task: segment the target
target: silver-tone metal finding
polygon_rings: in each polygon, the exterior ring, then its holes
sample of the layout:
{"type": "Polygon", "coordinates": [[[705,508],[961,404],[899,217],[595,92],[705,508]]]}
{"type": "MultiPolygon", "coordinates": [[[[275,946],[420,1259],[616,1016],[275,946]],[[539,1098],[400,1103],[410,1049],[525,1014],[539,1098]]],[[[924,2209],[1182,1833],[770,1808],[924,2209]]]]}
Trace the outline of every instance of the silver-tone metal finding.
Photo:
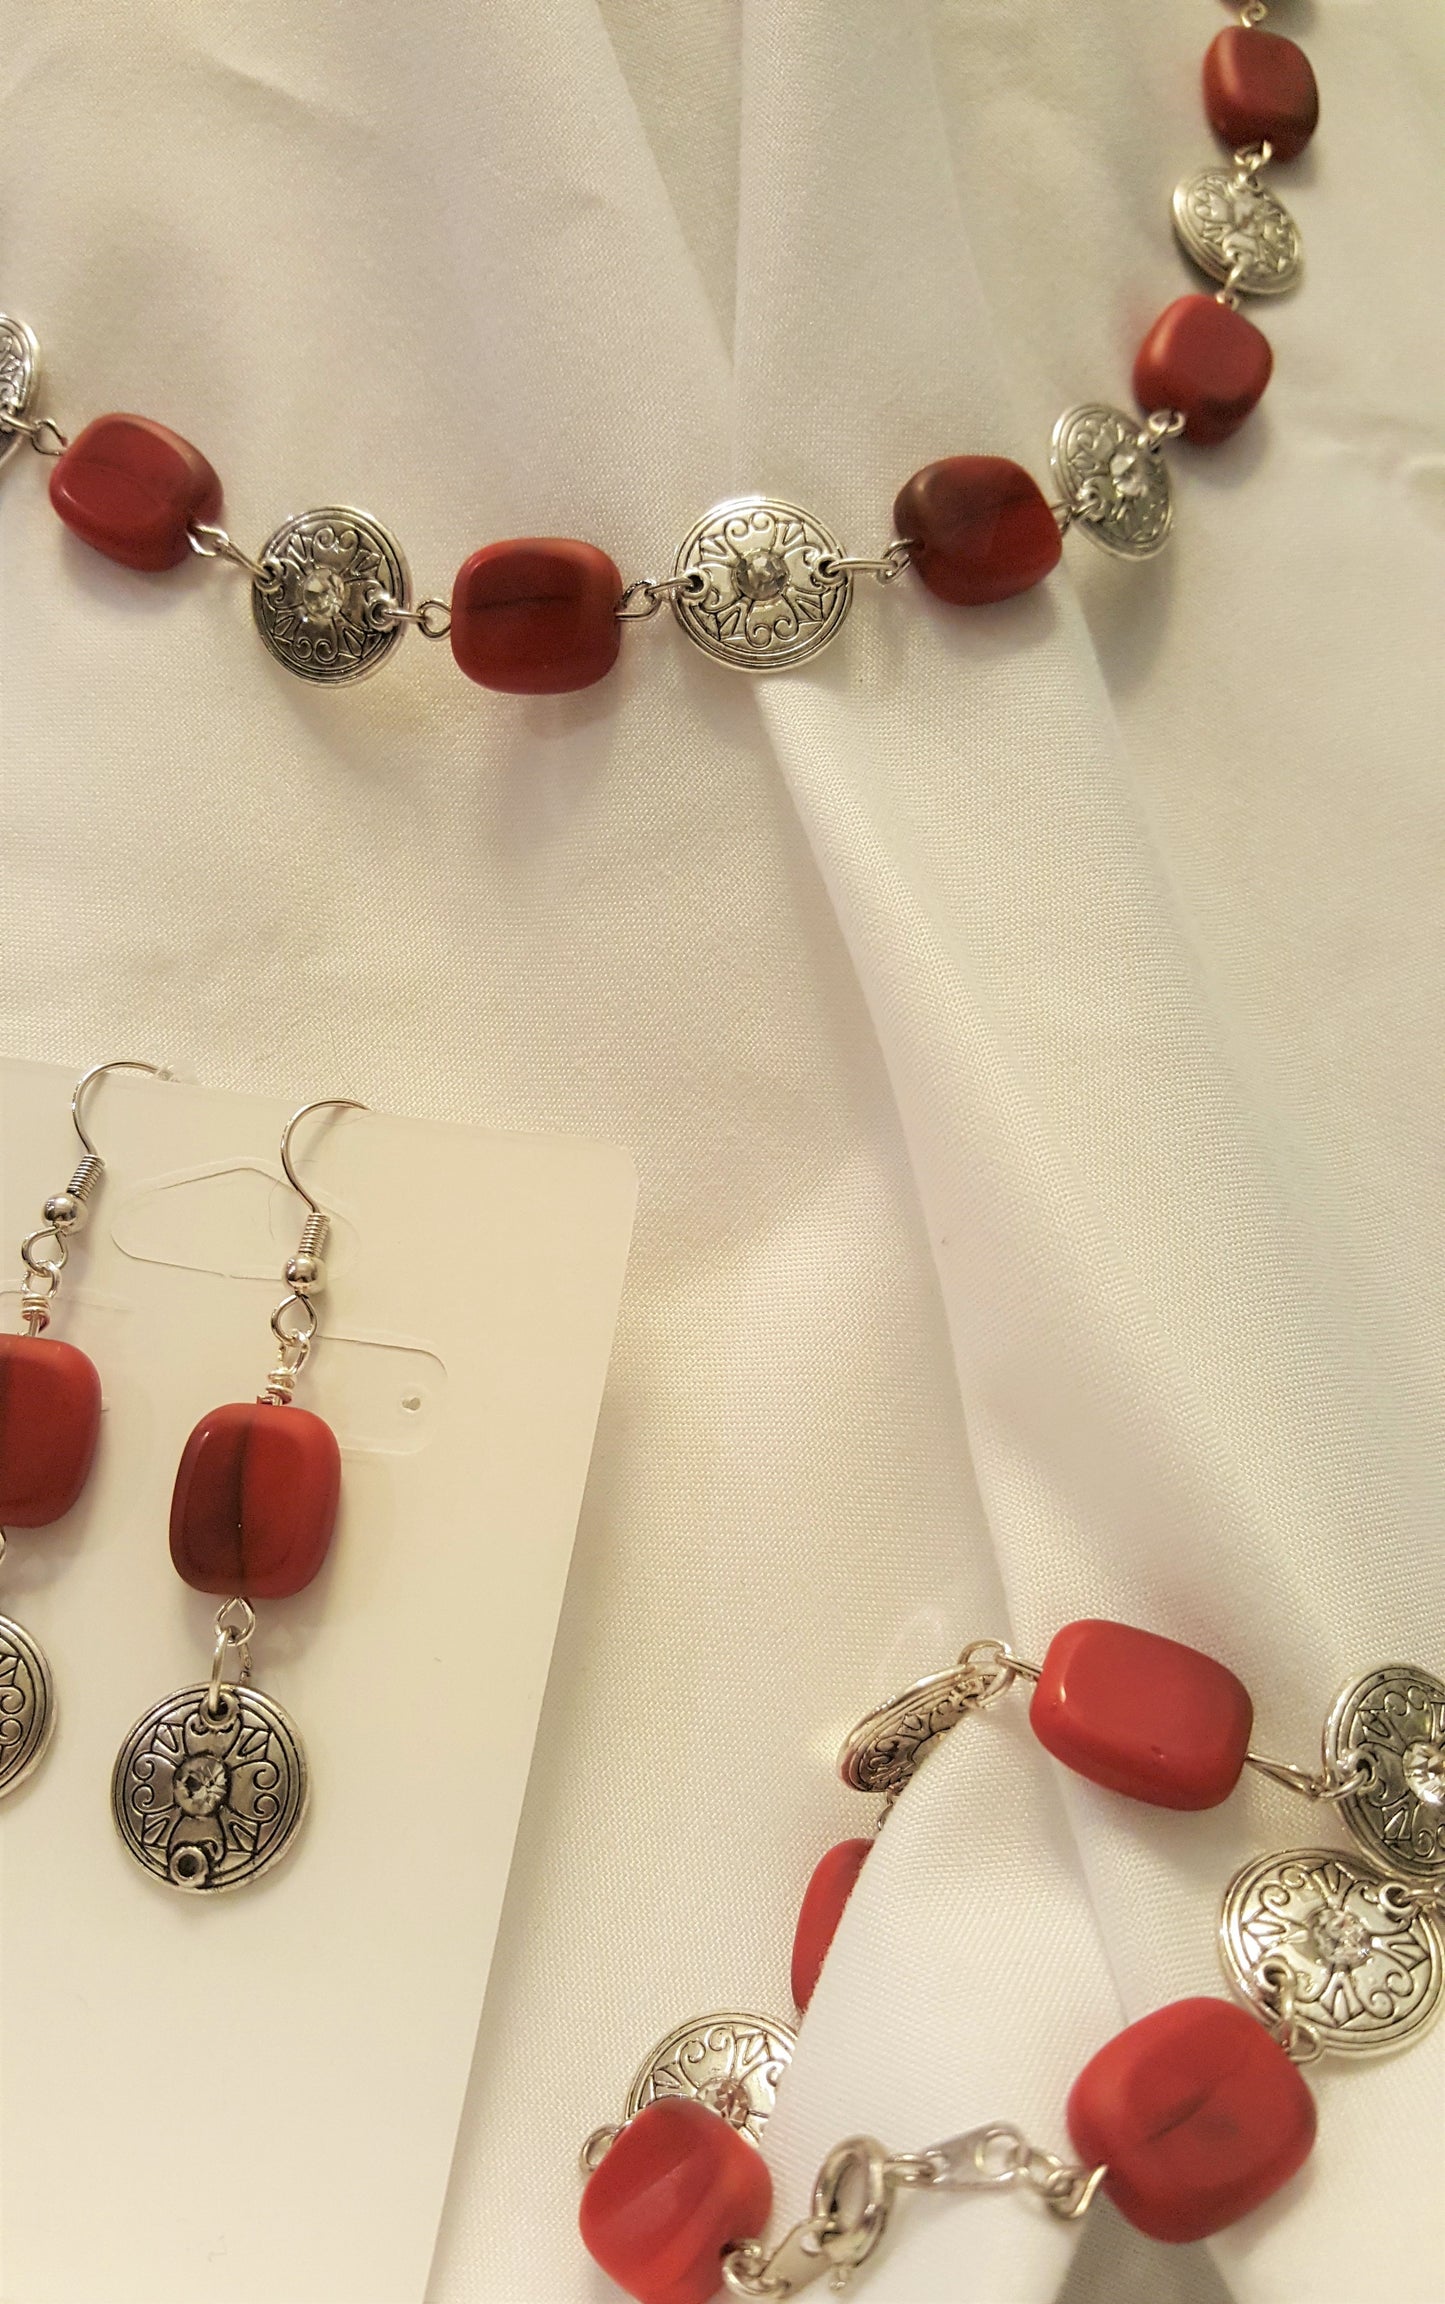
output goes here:
{"type": "Polygon", "coordinates": [[[331,686],[350,683],[373,674],[400,640],[411,595],[410,576],[400,545],[386,528],[368,514],[353,507],[325,505],[283,521],[261,549],[260,564],[270,580],[266,586],[252,581],[253,618],[268,649],[285,668],[310,682],[331,686]],[[384,596],[398,614],[380,624],[372,616],[372,603],[384,596]]]}
{"type": "Polygon", "coordinates": [[[1445,1884],[1445,1680],[1409,1663],[1388,1663],[1371,1669],[1341,1690],[1326,1722],[1323,1743],[1325,1771],[1344,1776],[1352,1767],[1361,1770],[1360,1778],[1339,1801],[1341,1820],[1366,1859],[1383,1871],[1412,1881],[1445,1884]]]}
{"type": "Polygon", "coordinates": [[[427,597],[412,607],[404,607],[385,593],[378,593],[368,603],[368,613],[378,630],[411,624],[428,640],[445,639],[450,633],[452,619],[450,605],[439,598],[427,597]]]}
{"type": "Polygon", "coordinates": [[[871,573],[882,586],[893,582],[910,564],[918,543],[911,539],[895,539],[888,544],[880,557],[853,556],[825,557],[817,563],[818,576],[826,583],[844,575],[871,573]]]}
{"type": "Polygon", "coordinates": [[[1445,1942],[1438,1920],[1410,1889],[1337,1848],[1303,1848],[1263,1856],[1240,1870],[1225,1891],[1218,1928],[1225,1973],[1238,1994],[1261,2014],[1294,2060],[1307,2062],[1328,2051],[1364,2057],[1394,2050],[1426,2028],[1438,2015],[1445,1982],[1445,1942]]]}
{"type": "MultiPolygon", "coordinates": [[[[58,459],[70,445],[69,437],[50,417],[26,418],[18,416],[6,416],[0,430],[26,440],[33,451],[49,459],[58,459]]],[[[0,447],[0,457],[8,453],[14,439],[0,447]]]]}
{"type": "Polygon", "coordinates": [[[1264,21],[1268,13],[1267,0],[1245,0],[1245,4],[1238,10],[1238,23],[1245,28],[1254,28],[1264,21]]]}
{"type": "Polygon", "coordinates": [[[1104,2164],[1092,2167],[1068,2162],[1031,2144],[1021,2131],[1008,2123],[992,2123],[928,2148],[920,2157],[931,2170],[933,2183],[951,2189],[1002,2188],[1022,2184],[1039,2195],[1053,2214],[1071,2222],[1084,2216],[1108,2170],[1104,2164]]]}
{"type": "Polygon", "coordinates": [[[1285,293],[1297,284],[1303,269],[1302,242],[1295,222],[1271,190],[1261,183],[1257,172],[1269,155],[1267,145],[1237,153],[1233,167],[1215,166],[1198,171],[1181,181],[1174,192],[1172,207],[1176,233],[1187,254],[1211,279],[1224,284],[1230,296],[1285,293]]]}
{"type": "Polygon", "coordinates": [[[1185,430],[1187,419],[1183,412],[1176,409],[1158,409],[1149,413],[1142,428],[1141,439],[1150,452],[1158,454],[1168,442],[1181,436],[1185,430]]]}
{"type": "Polygon", "coordinates": [[[47,1660],[32,1636],[19,1623],[0,1615],[0,1799],[17,1789],[42,1759],[54,1728],[55,1712],[53,1684],[47,1660]]]}
{"type": "Polygon", "coordinates": [[[838,1772],[849,1788],[894,1798],[937,1743],[966,1716],[986,1708],[1004,1695],[1018,1676],[1037,1679],[1038,1668],[1022,1661],[1003,1641],[984,1639],[968,1643],[951,1669],[924,1677],[859,1720],[846,1736],[837,1760],[838,1772]]]}
{"type": "Polygon", "coordinates": [[[237,546],[224,528],[209,523],[191,522],[187,530],[187,540],[191,549],[197,556],[207,559],[223,559],[246,573],[254,587],[264,593],[275,594],[280,588],[280,573],[261,561],[252,558],[237,546]]]}
{"type": "Polygon", "coordinates": [[[1367,1764],[1362,1757],[1353,1757],[1346,1768],[1336,1771],[1328,1768],[1317,1772],[1311,1772],[1285,1761],[1280,1761],[1251,1750],[1246,1753],[1246,1763],[1260,1773],[1285,1788],[1313,1802],[1335,1803],[1343,1801],[1361,1788],[1367,1773],[1367,1764]]]}
{"type": "Polygon", "coordinates": [[[83,1154],[65,1188],[47,1197],[43,1207],[42,1224],[22,1241],[21,1254],[27,1277],[21,1294],[21,1311],[27,1334],[43,1334],[49,1324],[51,1304],[68,1261],[70,1236],[84,1228],[89,1212],[88,1204],[102,1177],[105,1165],[85,1127],[82,1112],[87,1089],[102,1074],[119,1069],[136,1070],[151,1076],[165,1076],[163,1068],[138,1060],[109,1060],[90,1068],[75,1084],[70,1107],[72,1120],[83,1154]]]}
{"type": "Polygon", "coordinates": [[[1134,417],[1107,404],[1089,403],[1066,410],[1055,423],[1051,443],[1051,465],[1062,499],[1085,534],[1107,551],[1129,559],[1149,558],[1163,548],[1173,523],[1172,490],[1165,459],[1156,452],[1158,442],[1134,417]]]}
{"type": "Polygon", "coordinates": [[[795,666],[817,654],[836,636],[851,606],[852,582],[839,541],[811,514],[779,500],[751,496],[715,505],[692,529],[677,550],[674,579],[702,578],[701,584],[677,580],[671,601],[676,619],[690,640],[716,661],[753,674],[795,666]],[[824,562],[834,569],[830,578],[819,573],[824,562]]]}
{"type": "Polygon", "coordinates": [[[296,1127],[312,1113],[323,1109],[366,1110],[365,1104],[347,1097],[315,1099],[297,1110],[288,1120],[281,1139],[280,1156],[285,1178],[305,1203],[308,1211],[297,1247],[282,1270],[287,1293],[272,1312],[270,1326],[281,1349],[277,1364],[269,1373],[263,1397],[276,1404],[285,1404],[293,1398],[297,1378],[308,1357],[320,1324],[313,1298],[323,1293],[329,1281],[325,1255],[332,1221],[296,1172],[290,1148],[296,1127]]]}
{"type": "Polygon", "coordinates": [[[214,1720],[222,1717],[226,1690],[235,1685],[248,1683],[250,1679],[250,1642],[256,1627],[255,1613],[248,1601],[236,1596],[222,1604],[215,1617],[215,1643],[205,1708],[208,1718],[214,1720]],[[227,1668],[234,1652],[234,1667],[227,1668]]]}
{"type": "Polygon", "coordinates": [[[29,420],[28,413],[39,386],[40,356],[37,338],[25,323],[11,315],[0,313],[0,461],[4,460],[25,436],[33,440],[38,427],[29,420]]]}
{"type": "Polygon", "coordinates": [[[609,2123],[598,2127],[588,2136],[580,2150],[578,2157],[580,2173],[585,2177],[594,2173],[613,2143],[622,2132],[621,2124],[609,2123]]]}
{"type": "Polygon", "coordinates": [[[722,2262],[728,2292],[740,2298],[786,2300],[822,2277],[839,2291],[872,2256],[885,2237],[898,2191],[916,2189],[1003,2189],[1023,2185],[1035,2192],[1054,2215],[1073,2221],[1084,2215],[1108,2170],[1069,2163],[1030,2144],[1021,2131],[1005,2123],[995,2123],[949,2139],[918,2154],[891,2155],[875,2137],[847,2138],[827,2156],[815,2182],[809,2213],[771,2251],[758,2239],[747,2239],[728,2251],[722,2262]]]}
{"type": "Polygon", "coordinates": [[[119,1751],[112,1777],[112,1813],[123,1844],[148,1875],[189,1893],[214,1894],[247,1886],[288,1853],[304,1815],[310,1786],[305,1754],[293,1722],[269,1694],[233,1680],[221,1689],[218,1712],[210,1710],[208,1684],[186,1688],[150,1707],[135,1724],[119,1751]]]}
{"type": "Polygon", "coordinates": [[[796,2035],[790,2027],[758,2014],[723,2011],[696,2018],[675,2028],[652,2048],[634,2076],[626,2102],[625,2120],[630,2120],[655,2100],[682,2097],[699,2101],[720,2115],[753,2143],[758,2143],[774,2106],[777,2089],[796,2047],[796,2035]]]}
{"type": "Polygon", "coordinates": [[[669,600],[683,594],[699,599],[705,593],[707,580],[699,569],[690,569],[683,574],[661,579],[646,578],[635,580],[626,587],[615,611],[618,620],[646,620],[657,614],[669,600]]]}

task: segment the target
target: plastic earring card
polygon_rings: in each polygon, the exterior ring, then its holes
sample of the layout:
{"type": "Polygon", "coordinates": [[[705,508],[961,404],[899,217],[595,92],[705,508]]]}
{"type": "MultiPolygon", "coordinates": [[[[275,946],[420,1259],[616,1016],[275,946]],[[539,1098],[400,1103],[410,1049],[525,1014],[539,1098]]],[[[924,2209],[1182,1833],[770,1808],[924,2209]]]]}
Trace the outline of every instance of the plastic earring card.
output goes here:
{"type": "MultiPolygon", "coordinates": [[[[334,1426],[343,1452],[341,1518],[326,1566],[297,1597],[256,1602],[253,1678],[294,1720],[310,1759],[310,1806],[286,1859],[234,1894],[183,1894],[150,1876],[123,1846],[111,1817],[111,1765],[133,1722],[156,1700],[208,1678],[218,1603],[179,1582],[166,1543],[172,1484],[186,1436],[210,1408],[256,1397],[277,1357],[268,1323],[306,1212],[278,1164],[280,1130],[303,1095],[365,1091],[320,1079],[285,1103],[114,1073],[95,1086],[86,1116],[108,1168],[71,1253],[50,1334],[82,1347],[100,1368],[105,1402],[95,1467],[77,1506],[51,1527],[13,1532],[0,1577],[0,1608],[39,1639],[54,1672],[57,1724],[47,1756],[0,1810],[0,2295],[17,2304],[422,2304],[548,1671],[623,1281],[636,1189],[631,1159],[617,1148],[356,1113],[318,1114],[296,1133],[297,1171],[334,1218],[318,1340],[295,1397],[334,1426]]],[[[75,1166],[68,1069],[0,1065],[0,1325],[19,1329],[19,1243],[75,1166]]]]}

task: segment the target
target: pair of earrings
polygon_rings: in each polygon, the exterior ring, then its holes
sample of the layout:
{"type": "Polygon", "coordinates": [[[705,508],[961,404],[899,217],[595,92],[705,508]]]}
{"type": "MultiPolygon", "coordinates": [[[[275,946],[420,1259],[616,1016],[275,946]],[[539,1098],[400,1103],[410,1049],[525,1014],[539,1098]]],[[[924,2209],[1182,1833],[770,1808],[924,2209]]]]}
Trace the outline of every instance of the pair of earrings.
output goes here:
{"type": "MultiPolygon", "coordinates": [[[[281,1169],[309,1211],[296,1250],[284,1266],[285,1294],[270,1317],[275,1359],[256,1400],[220,1406],[201,1419],[182,1450],[170,1514],[170,1552],[176,1571],[193,1589],[221,1596],[209,1679],[152,1705],[125,1737],[111,1779],[113,1815],[124,1845],[150,1875],[184,1891],[208,1893],[243,1886],[276,1862],[292,1842],[307,1803],[305,1753],[293,1723],[274,1699],[249,1684],[255,1600],[293,1596],[313,1580],[327,1556],[340,1501],[340,1455],[335,1435],[322,1418],[293,1404],[296,1384],[316,1339],[330,1221],[295,1172],[290,1149],[298,1123],[321,1108],[365,1109],[351,1098],[330,1098],[306,1104],[289,1119],[280,1142],[281,1169]]],[[[41,1226],[23,1241],[22,1334],[0,1336],[0,1529],[45,1527],[72,1509],[90,1473],[99,1431],[102,1384],[93,1362],[75,1346],[46,1335],[74,1236],[82,1229],[105,1168],[81,1117],[88,1089],[105,1072],[123,1069],[155,1074],[160,1068],[129,1059],[94,1066],[76,1085],[70,1110],[84,1153],[67,1187],[45,1201],[41,1226]]],[[[41,1760],[55,1723],[54,1684],[39,1646],[18,1624],[0,1616],[0,1796],[16,1787],[41,1760]]]]}

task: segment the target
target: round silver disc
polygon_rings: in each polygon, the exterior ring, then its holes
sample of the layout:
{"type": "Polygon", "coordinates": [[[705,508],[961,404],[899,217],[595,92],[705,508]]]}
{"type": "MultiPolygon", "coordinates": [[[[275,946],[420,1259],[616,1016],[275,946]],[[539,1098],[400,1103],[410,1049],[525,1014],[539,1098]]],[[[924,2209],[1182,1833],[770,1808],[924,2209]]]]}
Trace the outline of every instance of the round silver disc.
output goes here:
{"type": "Polygon", "coordinates": [[[820,652],[836,634],[848,612],[853,587],[847,571],[827,576],[819,568],[843,557],[840,544],[813,516],[790,504],[761,498],[726,501],[708,512],[679,547],[673,575],[691,581],[673,593],[674,614],[689,638],[715,660],[754,673],[793,666],[820,652]]]}
{"type": "Polygon", "coordinates": [[[0,1616],[0,1798],[14,1790],[40,1761],[54,1726],[53,1682],[43,1652],[20,1624],[0,1616]]]}
{"type": "Polygon", "coordinates": [[[24,436],[5,423],[6,414],[26,416],[39,382],[40,357],[37,339],[24,322],[0,312],[0,463],[13,452],[24,436]]]}
{"type": "Polygon", "coordinates": [[[727,2012],[708,2015],[678,2027],[657,2044],[636,2074],[628,2097],[625,2118],[630,2119],[658,2098],[690,2098],[706,2104],[757,2144],[774,2105],[778,2085],[789,2064],[796,2044],[795,2032],[774,2020],[752,2014],[727,2012]]]}
{"type": "Polygon", "coordinates": [[[1162,549],[1171,528],[1173,513],[1171,484],[1163,455],[1148,445],[1137,418],[1106,404],[1085,404],[1066,411],[1055,424],[1051,444],[1051,463],[1057,487],[1079,526],[1097,545],[1125,558],[1149,558],[1162,549]]]}
{"type": "Polygon", "coordinates": [[[1212,166],[1181,180],[1173,196],[1173,216],[1177,236],[1189,256],[1209,277],[1223,283],[1231,280],[1238,291],[1255,295],[1280,293],[1295,287],[1302,273],[1302,247],[1298,229],[1288,212],[1270,190],[1255,177],[1236,169],[1212,166]]]}
{"type": "Polygon", "coordinates": [[[1431,2022],[1438,2012],[1445,1973],[1445,1944],[1438,1925],[1399,1882],[1386,1880],[1354,1857],[1334,1849],[1302,1849],[1266,1856],[1242,1869],[1226,1891],[1219,1927],[1225,1971],[1239,1992],[1256,2007],[1261,2005],[1260,1963],[1283,1959],[1294,1975],[1296,2017],[1315,2029],[1325,2050],[1364,2055],[1391,2051],[1431,2022]]]}
{"type": "Polygon", "coordinates": [[[349,683],[372,674],[400,640],[403,626],[375,622],[374,604],[386,598],[405,608],[410,602],[410,576],[400,546],[385,528],[368,514],[349,507],[328,506],[306,512],[283,523],[264,545],[258,559],[275,575],[275,588],[252,587],[254,621],[271,652],[288,670],[321,685],[349,683]]]}
{"type": "Polygon", "coordinates": [[[872,1794],[890,1794],[908,1782],[930,1750],[989,1693],[990,1682],[987,1673],[970,1667],[959,1667],[922,1678],[897,1696],[864,1716],[850,1731],[840,1751],[837,1766],[843,1781],[853,1789],[872,1794]]]}
{"type": "Polygon", "coordinates": [[[1324,1754],[1327,1770],[1345,1769],[1352,1762],[1365,1764],[1362,1788],[1337,1802],[1341,1818],[1365,1856],[1385,1870],[1416,1880],[1445,1880],[1445,1681],[1409,1664],[1389,1664],[1375,1668],[1347,1686],[1337,1699],[1324,1729],[1324,1754]]]}
{"type": "Polygon", "coordinates": [[[301,1822],[308,1795],[308,1770],[297,1731],[285,1711],[264,1692],[234,1684],[223,1689],[218,1717],[207,1711],[207,1685],[184,1689],[150,1708],[133,1727],[116,1760],[112,1783],[113,1815],[125,1845],[141,1866],[159,1880],[187,1892],[214,1893],[247,1885],[285,1855],[301,1822]]]}

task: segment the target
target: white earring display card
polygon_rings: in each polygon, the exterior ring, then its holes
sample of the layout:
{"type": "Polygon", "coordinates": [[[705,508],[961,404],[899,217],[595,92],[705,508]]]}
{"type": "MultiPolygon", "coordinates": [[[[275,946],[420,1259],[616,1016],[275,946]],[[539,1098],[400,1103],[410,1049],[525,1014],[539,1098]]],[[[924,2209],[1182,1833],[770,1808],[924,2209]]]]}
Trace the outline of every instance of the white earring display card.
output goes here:
{"type": "MultiPolygon", "coordinates": [[[[48,1653],[57,1723],[45,1757],[0,1810],[0,2291],[13,2304],[422,2304],[537,1727],[622,1286],[637,1185],[627,1154],[582,1140],[508,1135],[359,1111],[314,1114],[292,1146],[299,1176],[333,1219],[317,1339],[295,1397],[334,1428],[343,1456],[340,1518],[326,1565],[299,1595],[256,1602],[253,1682],[290,1715],[309,1753],[310,1805],[285,1858],[233,1895],[179,1893],[135,1860],[111,1820],[111,1773],[120,1744],[149,1705],[208,1679],[218,1601],[181,1583],[167,1549],[172,1482],[191,1428],[220,1403],[254,1401],[278,1357],[268,1323],[307,1212],[278,1162],[282,1127],[297,1105],[118,1073],[95,1084],[84,1115],[107,1168],[71,1250],[49,1335],[80,1347],[100,1369],[104,1406],[95,1465],[77,1506],[49,1527],[13,1531],[0,1575],[0,1604],[48,1653]]],[[[0,1325],[20,1329],[20,1243],[76,1164],[69,1069],[0,1065],[0,1325]]],[[[364,1094],[364,1085],[319,1079],[304,1094],[364,1094]]]]}

